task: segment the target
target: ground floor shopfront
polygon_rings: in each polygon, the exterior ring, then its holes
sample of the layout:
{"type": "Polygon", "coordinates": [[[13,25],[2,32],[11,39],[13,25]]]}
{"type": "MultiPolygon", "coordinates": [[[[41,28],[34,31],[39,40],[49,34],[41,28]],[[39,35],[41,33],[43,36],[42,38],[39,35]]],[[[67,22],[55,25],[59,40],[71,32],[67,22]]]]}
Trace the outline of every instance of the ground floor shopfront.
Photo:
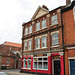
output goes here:
{"type": "Polygon", "coordinates": [[[46,74],[53,75],[64,75],[64,65],[63,56],[63,52],[59,52],[61,53],[51,53],[53,54],[50,53],[38,55],[27,55],[23,56],[22,65],[21,72],[24,72],[37,73],[45,75],[44,74],[48,75],[46,74]]]}

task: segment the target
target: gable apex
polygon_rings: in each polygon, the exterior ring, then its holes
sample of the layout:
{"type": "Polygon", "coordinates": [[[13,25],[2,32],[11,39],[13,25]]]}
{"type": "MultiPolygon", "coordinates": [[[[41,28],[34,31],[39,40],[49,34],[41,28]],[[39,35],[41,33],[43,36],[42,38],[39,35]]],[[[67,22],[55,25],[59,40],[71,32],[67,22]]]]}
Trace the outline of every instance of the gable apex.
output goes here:
{"type": "Polygon", "coordinates": [[[32,20],[34,20],[42,16],[48,14],[46,13],[50,13],[49,12],[48,8],[46,8],[39,6],[31,19],[32,20]]]}

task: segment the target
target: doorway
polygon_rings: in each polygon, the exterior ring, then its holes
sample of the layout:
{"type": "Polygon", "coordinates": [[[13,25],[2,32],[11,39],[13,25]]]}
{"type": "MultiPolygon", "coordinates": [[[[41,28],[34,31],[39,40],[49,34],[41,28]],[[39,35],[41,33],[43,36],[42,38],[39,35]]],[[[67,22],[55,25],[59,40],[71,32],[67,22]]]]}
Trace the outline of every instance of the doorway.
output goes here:
{"type": "Polygon", "coordinates": [[[60,60],[53,60],[53,75],[60,75],[61,71],[60,64],[60,60]]]}

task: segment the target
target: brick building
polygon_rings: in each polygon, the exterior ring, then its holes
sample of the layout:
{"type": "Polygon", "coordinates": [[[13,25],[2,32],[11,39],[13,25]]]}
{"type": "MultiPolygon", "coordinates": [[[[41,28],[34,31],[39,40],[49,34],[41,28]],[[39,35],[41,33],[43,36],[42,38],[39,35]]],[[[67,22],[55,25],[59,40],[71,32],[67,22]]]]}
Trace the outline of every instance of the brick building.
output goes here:
{"type": "Polygon", "coordinates": [[[4,43],[0,45],[0,68],[5,69],[14,69],[12,68],[16,69],[18,69],[22,66],[20,66],[21,62],[20,63],[21,53],[21,44],[10,42],[7,41],[5,42],[4,43]]]}
{"type": "Polygon", "coordinates": [[[39,6],[32,18],[31,21],[30,21],[27,23],[23,24],[23,34],[22,38],[23,54],[22,67],[21,71],[26,72],[31,72],[36,73],[34,72],[40,73],[44,75],[44,74],[48,75],[47,74],[51,75],[52,74],[56,75],[54,74],[60,75],[58,74],[64,75],[64,67],[63,56],[62,41],[62,31],[61,16],[61,9],[65,7],[59,7],[51,11],[49,11],[47,7],[43,5],[42,7],[39,6]]]}
{"type": "Polygon", "coordinates": [[[56,8],[53,10],[49,11],[47,7],[43,5],[42,7],[39,6],[38,8],[31,19],[32,20],[28,22],[23,24],[22,26],[23,26],[22,43],[22,52],[23,56],[22,61],[22,65],[21,72],[25,72],[36,73],[44,75],[64,75],[65,72],[65,75],[71,75],[74,73],[70,74],[72,73],[69,74],[69,72],[71,72],[72,71],[69,68],[71,62],[72,63],[74,64],[74,67],[70,68],[75,68],[75,65],[75,61],[71,59],[75,59],[74,57],[75,53],[74,51],[75,47],[75,29],[74,25],[75,21],[74,23],[75,13],[74,15],[75,11],[75,2],[74,0],[71,4],[70,2],[72,2],[70,0],[66,0],[66,6],[61,6],[57,8],[56,8]],[[70,63],[68,63],[68,59],[69,61],[70,63]]]}
{"type": "MultiPolygon", "coordinates": [[[[62,10],[62,14],[63,26],[63,34],[64,42],[64,46],[65,52],[64,50],[65,58],[65,62],[64,60],[65,64],[65,75],[75,75],[75,0],[73,2],[69,4],[66,8],[62,10]]],[[[69,2],[70,2],[70,1],[69,0],[69,2]]]]}

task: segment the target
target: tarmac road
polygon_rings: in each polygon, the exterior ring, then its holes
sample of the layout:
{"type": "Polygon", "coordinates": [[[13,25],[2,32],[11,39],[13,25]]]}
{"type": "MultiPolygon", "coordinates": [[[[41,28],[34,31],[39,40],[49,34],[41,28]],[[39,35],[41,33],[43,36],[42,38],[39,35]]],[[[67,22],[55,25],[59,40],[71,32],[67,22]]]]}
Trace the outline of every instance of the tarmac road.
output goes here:
{"type": "Polygon", "coordinates": [[[35,75],[37,74],[32,74],[24,73],[20,73],[20,70],[0,70],[2,73],[2,71],[8,73],[10,75],[35,75]]]}

